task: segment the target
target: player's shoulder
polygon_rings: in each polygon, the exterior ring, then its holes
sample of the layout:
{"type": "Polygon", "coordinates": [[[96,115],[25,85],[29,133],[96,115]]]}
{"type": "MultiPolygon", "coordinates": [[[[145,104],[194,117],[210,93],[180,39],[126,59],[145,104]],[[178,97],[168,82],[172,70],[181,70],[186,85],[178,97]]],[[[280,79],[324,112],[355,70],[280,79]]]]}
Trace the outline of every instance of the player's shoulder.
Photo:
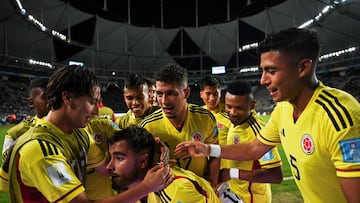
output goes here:
{"type": "Polygon", "coordinates": [[[144,117],[144,118],[141,122],[139,126],[144,127],[147,125],[154,124],[158,123],[156,122],[161,122],[161,121],[164,117],[163,112],[162,114],[162,110],[163,109],[159,108],[157,109],[150,114],[144,117]]]}
{"type": "Polygon", "coordinates": [[[313,105],[308,108],[312,107],[314,112],[317,112],[313,116],[317,116],[323,120],[324,119],[328,121],[323,123],[324,124],[328,123],[330,125],[337,131],[340,131],[348,128],[352,126],[359,121],[360,109],[360,105],[358,101],[354,97],[348,93],[339,89],[328,87],[323,85],[317,92],[313,101],[313,105]]]}
{"type": "Polygon", "coordinates": [[[198,105],[194,104],[188,104],[188,109],[190,113],[189,115],[192,117],[199,117],[203,119],[209,118],[210,119],[214,121],[216,120],[213,114],[208,110],[198,105]]]}

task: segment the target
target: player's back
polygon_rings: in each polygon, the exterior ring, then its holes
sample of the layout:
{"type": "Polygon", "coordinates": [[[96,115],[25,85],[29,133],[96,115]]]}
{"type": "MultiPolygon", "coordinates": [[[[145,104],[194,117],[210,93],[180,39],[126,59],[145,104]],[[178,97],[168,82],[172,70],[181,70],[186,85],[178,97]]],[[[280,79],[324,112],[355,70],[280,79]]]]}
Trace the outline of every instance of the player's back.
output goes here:
{"type": "Polygon", "coordinates": [[[158,192],[150,193],[148,197],[148,203],[154,203],[161,202],[176,203],[180,202],[183,203],[200,203],[204,202],[213,203],[219,203],[221,202],[214,191],[209,182],[190,171],[175,166],[172,167],[172,172],[175,176],[174,181],[164,189],[158,192]]]}

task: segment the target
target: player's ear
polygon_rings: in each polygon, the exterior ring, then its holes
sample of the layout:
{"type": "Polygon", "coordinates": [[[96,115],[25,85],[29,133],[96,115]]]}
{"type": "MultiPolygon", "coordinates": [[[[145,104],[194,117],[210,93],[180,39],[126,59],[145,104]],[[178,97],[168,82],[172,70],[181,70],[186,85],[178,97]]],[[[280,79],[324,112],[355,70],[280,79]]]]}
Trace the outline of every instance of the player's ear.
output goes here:
{"type": "Polygon", "coordinates": [[[143,169],[148,167],[149,165],[149,155],[146,153],[142,154],[141,154],[138,160],[139,160],[138,163],[138,167],[143,169]]]}
{"type": "Polygon", "coordinates": [[[313,61],[310,59],[305,59],[301,60],[298,64],[298,69],[299,77],[305,77],[307,75],[312,72],[313,61]]]}
{"type": "Polygon", "coordinates": [[[188,99],[190,95],[190,87],[186,87],[184,90],[186,100],[187,99],[188,99]]]}
{"type": "Polygon", "coordinates": [[[27,100],[29,106],[33,108],[33,99],[30,97],[28,97],[27,100]]]}

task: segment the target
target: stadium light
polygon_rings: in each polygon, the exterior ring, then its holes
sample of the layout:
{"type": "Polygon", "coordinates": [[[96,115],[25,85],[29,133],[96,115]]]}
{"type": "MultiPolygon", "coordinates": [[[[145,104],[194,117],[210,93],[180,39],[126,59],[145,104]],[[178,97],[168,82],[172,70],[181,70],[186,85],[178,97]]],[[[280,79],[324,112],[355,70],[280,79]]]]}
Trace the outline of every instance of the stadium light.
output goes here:
{"type": "Polygon", "coordinates": [[[29,63],[32,65],[37,65],[47,67],[51,69],[54,67],[49,63],[41,61],[38,61],[33,59],[29,59],[29,63]]]}

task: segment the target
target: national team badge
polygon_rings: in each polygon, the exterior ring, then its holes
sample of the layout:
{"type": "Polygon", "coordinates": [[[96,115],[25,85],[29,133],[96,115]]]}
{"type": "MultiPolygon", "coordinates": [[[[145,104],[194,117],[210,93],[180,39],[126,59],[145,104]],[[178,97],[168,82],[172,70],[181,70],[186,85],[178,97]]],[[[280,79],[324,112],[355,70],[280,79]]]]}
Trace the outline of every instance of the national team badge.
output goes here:
{"type": "Polygon", "coordinates": [[[101,135],[103,134],[96,132],[98,133],[94,133],[93,136],[94,139],[96,144],[101,144],[104,140],[104,135],[101,135]]]}
{"type": "Polygon", "coordinates": [[[304,153],[308,155],[312,154],[314,150],[314,142],[311,136],[307,134],[303,135],[303,136],[301,140],[301,146],[304,153]]]}
{"type": "Polygon", "coordinates": [[[202,132],[194,132],[192,135],[192,141],[202,141],[203,137],[204,136],[200,133],[202,132]]]}
{"type": "Polygon", "coordinates": [[[239,136],[235,136],[233,140],[233,144],[239,144],[240,142],[240,137],[239,136]]]}
{"type": "Polygon", "coordinates": [[[360,138],[354,138],[356,139],[345,140],[339,141],[340,147],[342,154],[344,162],[356,163],[360,162],[360,138]]]}
{"type": "Polygon", "coordinates": [[[225,127],[224,126],[223,124],[218,122],[217,124],[217,128],[220,130],[221,130],[225,127]]]}

